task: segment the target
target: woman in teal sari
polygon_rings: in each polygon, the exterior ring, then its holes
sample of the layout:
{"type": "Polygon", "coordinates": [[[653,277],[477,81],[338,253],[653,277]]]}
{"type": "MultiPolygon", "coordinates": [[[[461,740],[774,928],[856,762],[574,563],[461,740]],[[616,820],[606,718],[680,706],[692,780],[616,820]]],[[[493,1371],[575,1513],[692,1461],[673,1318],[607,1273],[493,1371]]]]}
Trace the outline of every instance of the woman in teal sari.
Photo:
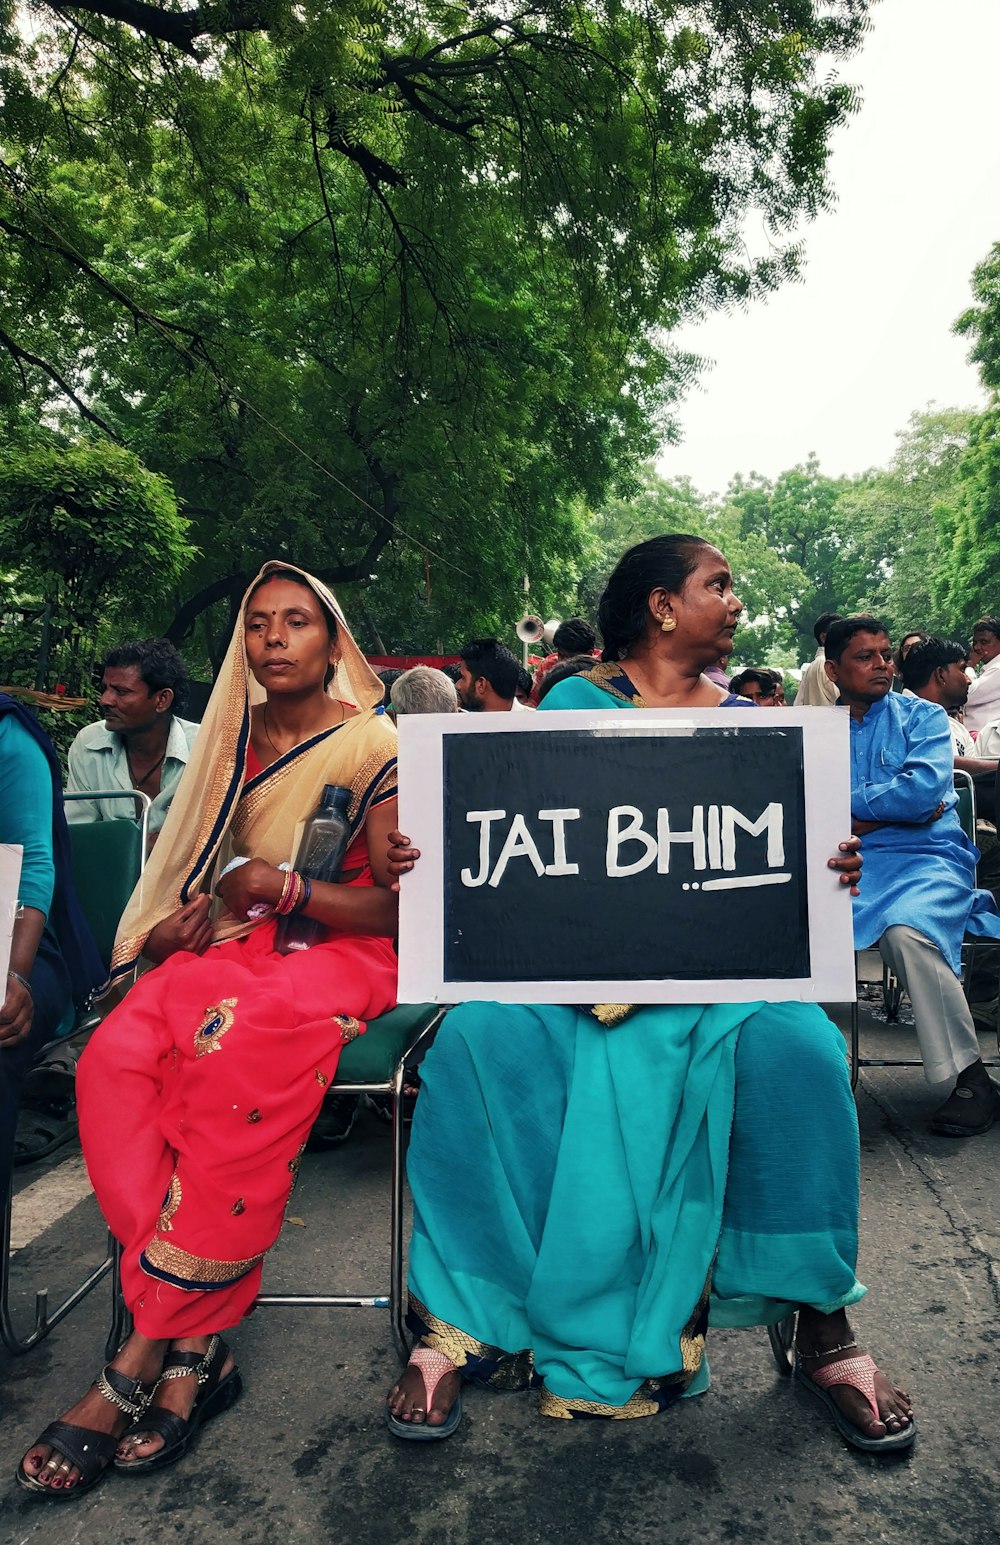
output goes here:
{"type": "MultiPolygon", "coordinates": [[[[424,1063],[408,1164],[414,1207],[408,1322],[417,1339],[409,1366],[388,1397],[389,1428],[400,1438],[444,1438],[458,1426],[462,1380],[504,1389],[538,1386],[541,1413],[561,1418],[646,1416],[707,1388],[706,1327],[768,1324],[796,1310],[799,1377],[827,1404],[844,1438],[867,1451],[899,1450],[916,1434],[909,1400],[858,1348],[845,1313],[867,1290],[857,1281],[858,1133],[841,1035],[816,1005],[786,1003],[574,1008],[467,1003],[451,1011],[424,1063]]],[[[726,693],[701,673],[730,650],[741,608],[724,555],[700,538],[664,535],[625,553],[600,602],[603,661],[550,691],[541,709],[753,706],[726,693]]],[[[861,865],[849,843],[830,865],[841,870],[845,905],[861,865]]],[[[419,855],[400,835],[389,866],[402,874],[419,855]]]]}

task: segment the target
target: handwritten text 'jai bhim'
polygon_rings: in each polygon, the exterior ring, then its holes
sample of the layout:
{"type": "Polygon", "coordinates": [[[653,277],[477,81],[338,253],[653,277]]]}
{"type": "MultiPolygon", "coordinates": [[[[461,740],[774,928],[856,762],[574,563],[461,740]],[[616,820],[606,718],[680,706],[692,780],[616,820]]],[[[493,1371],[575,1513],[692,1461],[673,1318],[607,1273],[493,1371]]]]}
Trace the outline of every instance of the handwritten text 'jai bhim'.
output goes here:
{"type": "MultiPolygon", "coordinates": [[[[636,875],[655,864],[657,874],[670,874],[672,847],[690,847],[690,868],[695,872],[722,871],[721,877],[684,885],[685,889],[718,890],[787,883],[791,877],[784,869],[784,812],[781,803],[771,801],[755,819],[726,804],[693,805],[689,824],[683,829],[672,829],[667,807],[656,810],[655,834],[645,828],[643,811],[632,805],[617,805],[608,810],[604,873],[609,879],[636,875]],[[751,838],[766,837],[766,860],[769,873],[737,876],[737,831],[751,838]]],[[[479,825],[478,871],[463,867],[460,881],[468,888],[499,886],[512,859],[526,857],[538,877],[579,875],[581,867],[568,856],[567,824],[580,818],[580,809],[539,809],[536,819],[537,841],[523,815],[515,813],[509,820],[506,810],[468,811],[466,822],[479,825]],[[500,845],[494,859],[494,831],[500,845]],[[551,859],[543,858],[542,845],[551,859]],[[546,823],[544,834],[537,823],[546,823]]]]}

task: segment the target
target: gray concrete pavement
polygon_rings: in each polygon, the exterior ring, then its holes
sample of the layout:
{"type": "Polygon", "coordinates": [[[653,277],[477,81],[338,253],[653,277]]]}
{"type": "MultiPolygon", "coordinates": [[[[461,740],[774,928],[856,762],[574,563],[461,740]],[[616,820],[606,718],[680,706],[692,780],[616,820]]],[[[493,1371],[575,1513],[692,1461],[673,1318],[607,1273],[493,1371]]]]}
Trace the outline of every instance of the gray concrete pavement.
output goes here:
{"type": "MultiPolygon", "coordinates": [[[[182,1466],[144,1481],[113,1475],[90,1496],[61,1506],[34,1502],[0,1477],[0,1540],[21,1545],[230,1541],[390,1545],[454,1542],[696,1542],[932,1542],[979,1545],[1000,1540],[995,1492],[1000,1421],[1000,1210],[996,1201],[1000,1130],[963,1143],[929,1135],[925,1122],[933,1103],[918,1070],[879,1069],[863,1074],[858,1096],[862,1138],[862,1278],[872,1290],[854,1317],[860,1336],[916,1399],[921,1434],[911,1458],[880,1464],[846,1449],[817,1401],[778,1375],[762,1330],[711,1334],[712,1390],[651,1421],[565,1423],[538,1418],[532,1396],[467,1391],[462,1429],[443,1445],[408,1445],[392,1440],[382,1422],[382,1396],[396,1371],[385,1314],[375,1310],[260,1310],[234,1339],[247,1390],[238,1407],[208,1427],[182,1466]]],[[[286,1226],[266,1272],[269,1289],[342,1290],[386,1277],[388,1129],[366,1113],[342,1151],[307,1158],[286,1226]]],[[[9,1477],[28,1442],[94,1377],[105,1332],[106,1296],[101,1288],[38,1349],[21,1360],[0,1355],[0,1465],[9,1477]]],[[[101,1241],[96,1207],[87,1198],[21,1250],[14,1265],[23,1310],[27,1285],[44,1277],[54,1293],[101,1241]]],[[[912,1032],[872,1024],[866,1012],[865,1044],[886,1056],[913,1047],[912,1032]]],[[[776,1088],[774,1100],[809,1100],[810,1089],[776,1088]]]]}

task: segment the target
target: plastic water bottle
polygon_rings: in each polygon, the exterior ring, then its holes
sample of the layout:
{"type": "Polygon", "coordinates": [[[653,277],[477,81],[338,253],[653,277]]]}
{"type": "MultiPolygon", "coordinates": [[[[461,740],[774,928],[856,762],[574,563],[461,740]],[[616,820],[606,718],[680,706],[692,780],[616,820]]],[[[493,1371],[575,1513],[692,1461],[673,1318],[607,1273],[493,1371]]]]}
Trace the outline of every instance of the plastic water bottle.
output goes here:
{"type": "MultiPolygon", "coordinates": [[[[350,835],[348,812],[352,790],[338,785],[326,785],[319,804],[305,823],[293,866],[298,873],[312,881],[332,883],[339,878],[350,835]]],[[[327,933],[324,925],[302,913],[294,913],[279,919],[276,931],[275,946],[282,953],[308,949],[327,933]]]]}

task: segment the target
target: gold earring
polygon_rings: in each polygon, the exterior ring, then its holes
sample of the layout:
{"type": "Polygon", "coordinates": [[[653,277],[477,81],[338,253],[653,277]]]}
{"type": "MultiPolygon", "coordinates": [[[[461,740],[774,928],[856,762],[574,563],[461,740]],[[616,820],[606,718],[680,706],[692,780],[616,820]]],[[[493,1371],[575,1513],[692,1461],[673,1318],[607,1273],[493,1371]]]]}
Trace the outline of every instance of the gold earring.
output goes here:
{"type": "Polygon", "coordinates": [[[672,632],[676,627],[676,621],[671,615],[666,615],[661,622],[661,630],[665,633],[672,632]]]}

